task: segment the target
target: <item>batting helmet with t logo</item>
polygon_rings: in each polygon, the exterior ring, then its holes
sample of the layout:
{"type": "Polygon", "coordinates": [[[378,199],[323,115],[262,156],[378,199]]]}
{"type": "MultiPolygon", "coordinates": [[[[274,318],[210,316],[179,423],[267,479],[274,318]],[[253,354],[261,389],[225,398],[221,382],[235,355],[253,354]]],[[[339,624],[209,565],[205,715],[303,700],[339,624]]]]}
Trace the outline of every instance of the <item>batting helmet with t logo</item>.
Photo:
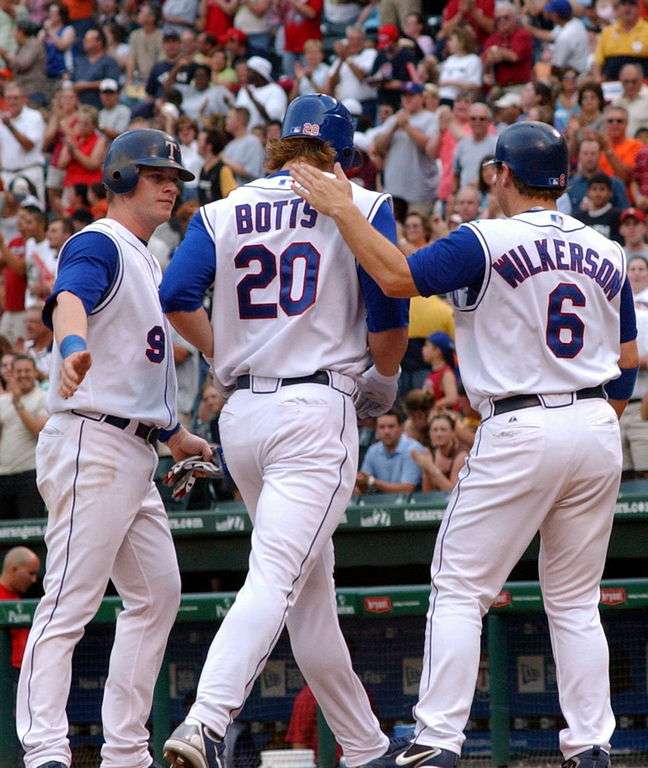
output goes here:
{"type": "Polygon", "coordinates": [[[331,96],[320,94],[307,94],[294,99],[289,105],[282,124],[281,139],[306,138],[327,142],[335,149],[337,161],[347,170],[352,164],[354,157],[353,139],[354,135],[354,120],[345,106],[331,96]]]}
{"type": "Polygon", "coordinates": [[[180,181],[190,181],[195,178],[194,174],[182,166],[182,160],[180,146],[174,138],[163,131],[151,129],[137,129],[122,134],[115,139],[110,146],[103,167],[103,184],[115,194],[124,194],[133,190],[138,182],[140,166],[178,169],[180,181]]]}

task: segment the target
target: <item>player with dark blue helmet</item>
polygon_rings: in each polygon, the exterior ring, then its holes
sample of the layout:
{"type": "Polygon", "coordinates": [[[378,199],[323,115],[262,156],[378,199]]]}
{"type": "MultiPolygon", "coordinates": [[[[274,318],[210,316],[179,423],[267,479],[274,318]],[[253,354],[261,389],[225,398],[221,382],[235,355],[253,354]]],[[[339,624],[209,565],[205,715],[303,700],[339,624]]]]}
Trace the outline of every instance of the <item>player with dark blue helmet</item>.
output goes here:
{"type": "Polygon", "coordinates": [[[481,622],[514,566],[539,530],[541,543],[539,570],[555,660],[560,703],[567,724],[559,736],[564,768],[608,768],[615,720],[610,701],[608,650],[598,611],[599,592],[621,473],[622,457],[618,420],[632,392],[638,365],[634,308],[623,252],[619,245],[557,209],[556,202],[567,186],[568,154],[565,140],[551,125],[529,121],[509,125],[497,139],[495,193],[506,218],[473,221],[407,257],[366,223],[351,199],[349,184],[338,167],[335,179],[307,166],[294,166],[295,191],[321,213],[332,218],[354,255],[390,296],[451,294],[456,313],[456,347],[462,380],[473,407],[482,414],[482,425],[449,502],[435,547],[419,701],[415,707],[416,730],[412,743],[397,756],[371,761],[368,768],[454,768],[458,763],[479,669],[481,622]]]}
{"type": "MultiPolygon", "coordinates": [[[[349,168],[353,159],[353,122],[346,108],[328,95],[312,94],[293,100],[285,116],[280,139],[269,144],[266,165],[271,174],[232,191],[226,199],[204,205],[196,215],[164,276],[160,291],[164,311],[180,333],[212,360],[214,381],[228,399],[218,423],[227,466],[240,492],[254,525],[249,573],[210,648],[191,711],[165,743],[165,757],[174,768],[220,768],[227,728],[243,706],[285,625],[288,631],[294,656],[342,749],[349,768],[355,768],[394,749],[381,730],[353,668],[337,619],[333,576],[334,554],[331,536],[344,515],[355,484],[358,446],[357,417],[383,414],[395,400],[400,360],[407,344],[408,302],[386,298],[355,260],[331,221],[320,215],[291,190],[290,166],[301,161],[330,173],[336,161],[349,168]],[[212,321],[203,309],[204,293],[213,285],[212,321]]],[[[397,232],[389,196],[353,185],[354,198],[368,224],[395,242],[397,232]]]]}
{"type": "Polygon", "coordinates": [[[145,129],[126,132],[113,141],[105,161],[103,177],[109,199],[107,214],[67,240],[60,252],[56,282],[44,308],[44,321],[54,332],[48,401],[49,419],[37,438],[36,465],[38,488],[49,510],[45,593],[37,607],[26,648],[18,686],[16,724],[27,768],[69,768],[72,760],[66,714],[74,649],[99,606],[110,578],[125,606],[119,616],[103,693],[102,716],[103,734],[102,765],[123,768],[153,768],[147,727],[155,684],[180,598],[180,577],[166,510],[153,480],[158,461],[156,442],[163,439],[177,461],[199,453],[206,460],[212,455],[208,444],[179,425],[176,409],[176,380],[170,331],[158,298],[161,268],[146,244],[154,230],[169,219],[179,191],[178,182],[194,178],[183,166],[178,141],[162,131],[145,129]]]}

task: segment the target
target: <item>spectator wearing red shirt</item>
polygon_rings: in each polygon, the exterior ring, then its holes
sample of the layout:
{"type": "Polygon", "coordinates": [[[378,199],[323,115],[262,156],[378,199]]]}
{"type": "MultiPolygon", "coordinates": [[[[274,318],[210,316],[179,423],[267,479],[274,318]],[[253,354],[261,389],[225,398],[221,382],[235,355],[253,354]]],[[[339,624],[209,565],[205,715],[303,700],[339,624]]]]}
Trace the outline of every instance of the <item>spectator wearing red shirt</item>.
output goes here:
{"type": "Polygon", "coordinates": [[[102,175],[102,165],[106,150],[106,139],[98,130],[98,114],[95,108],[83,105],[78,109],[78,117],[75,134],[68,133],[57,164],[66,171],[63,184],[64,190],[76,184],[83,184],[90,185],[101,181],[102,175]]]}
{"type": "Polygon", "coordinates": [[[475,34],[480,45],[494,32],[495,26],[495,0],[449,0],[444,9],[442,18],[443,22],[437,39],[447,40],[451,34],[457,27],[467,25],[471,27],[475,34]]]}
{"type": "Polygon", "coordinates": [[[631,189],[635,204],[639,208],[644,211],[648,211],[648,145],[644,145],[640,150],[636,156],[634,177],[631,181],[631,189]]]}
{"type": "MultiPolygon", "coordinates": [[[[9,550],[5,556],[0,574],[0,600],[20,600],[25,592],[36,582],[40,568],[40,561],[36,554],[26,547],[19,546],[9,550]]],[[[10,629],[11,647],[11,665],[16,672],[20,669],[29,631],[29,627],[10,629]]]]}
{"type": "Polygon", "coordinates": [[[25,247],[27,239],[33,236],[34,222],[29,211],[22,207],[18,211],[17,224],[19,235],[6,243],[0,235],[0,267],[4,283],[4,299],[3,310],[0,320],[0,335],[4,336],[14,345],[22,343],[25,338],[25,297],[27,285],[25,254],[25,247]]]}
{"type": "Polygon", "coordinates": [[[233,26],[233,18],[239,5],[238,0],[201,0],[198,18],[197,28],[200,30],[210,34],[217,40],[222,36],[226,35],[233,26]]]}
{"type": "Polygon", "coordinates": [[[495,19],[496,31],[488,37],[484,44],[482,59],[484,63],[484,85],[489,86],[497,85],[502,88],[518,85],[522,85],[532,80],[533,52],[533,36],[517,22],[515,6],[508,2],[500,2],[495,12],[495,19]]]}
{"type": "Polygon", "coordinates": [[[459,402],[457,379],[455,371],[454,344],[450,336],[444,332],[438,331],[427,338],[422,350],[422,356],[425,363],[431,367],[432,371],[426,378],[422,388],[432,392],[435,400],[435,407],[458,410],[459,402]]]}
{"type": "Polygon", "coordinates": [[[294,66],[297,59],[303,52],[305,42],[310,39],[317,40],[321,39],[321,19],[323,4],[323,0],[285,0],[282,6],[282,13],[285,38],[283,60],[283,74],[291,78],[295,76],[294,66]]]}

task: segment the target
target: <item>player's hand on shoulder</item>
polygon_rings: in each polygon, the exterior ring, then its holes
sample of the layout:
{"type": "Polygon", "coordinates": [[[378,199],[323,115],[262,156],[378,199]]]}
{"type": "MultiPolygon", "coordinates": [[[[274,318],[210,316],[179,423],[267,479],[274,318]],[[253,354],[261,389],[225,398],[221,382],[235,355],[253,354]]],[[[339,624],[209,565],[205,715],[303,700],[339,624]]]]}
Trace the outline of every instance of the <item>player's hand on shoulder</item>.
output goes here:
{"type": "Polygon", "coordinates": [[[334,168],[335,178],[331,177],[320,170],[305,163],[296,163],[290,167],[291,176],[293,177],[292,188],[294,192],[308,202],[311,206],[324,215],[333,216],[338,212],[347,208],[350,200],[352,200],[352,187],[340,164],[336,163],[334,168]]]}
{"type": "Polygon", "coordinates": [[[84,350],[72,353],[64,359],[61,368],[59,391],[60,395],[66,400],[74,394],[84,379],[92,363],[92,358],[89,350],[84,350]]]}
{"type": "Polygon", "coordinates": [[[208,442],[202,438],[189,432],[185,427],[180,427],[179,431],[175,434],[167,441],[167,445],[173,457],[174,461],[180,461],[191,456],[200,455],[205,461],[209,461],[212,457],[212,450],[208,442]]]}

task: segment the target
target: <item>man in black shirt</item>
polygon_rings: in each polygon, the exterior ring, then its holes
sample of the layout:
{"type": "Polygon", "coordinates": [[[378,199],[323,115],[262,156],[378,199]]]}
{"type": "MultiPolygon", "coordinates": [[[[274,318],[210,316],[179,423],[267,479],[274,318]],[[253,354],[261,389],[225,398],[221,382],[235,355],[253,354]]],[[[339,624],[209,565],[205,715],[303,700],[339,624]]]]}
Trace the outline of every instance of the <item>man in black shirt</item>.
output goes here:
{"type": "Polygon", "coordinates": [[[163,41],[164,58],[156,63],[151,70],[146,85],[146,93],[153,99],[164,96],[164,84],[168,72],[174,67],[178,67],[176,78],[176,83],[188,84],[192,79],[196,65],[193,61],[181,61],[181,44],[180,35],[174,30],[168,30],[164,32],[163,41]]]}
{"type": "Polygon", "coordinates": [[[589,180],[587,196],[590,205],[586,211],[578,210],[573,213],[574,217],[601,233],[606,237],[622,244],[622,239],[619,232],[621,210],[613,207],[611,202],[612,196],[612,185],[611,178],[603,172],[595,173],[589,180]]]}
{"type": "Polygon", "coordinates": [[[398,27],[393,24],[384,24],[379,27],[378,40],[379,53],[376,57],[371,73],[365,82],[378,88],[378,102],[392,104],[395,110],[399,110],[402,87],[408,82],[415,80],[416,59],[412,40],[399,40],[400,35],[398,27]]]}

